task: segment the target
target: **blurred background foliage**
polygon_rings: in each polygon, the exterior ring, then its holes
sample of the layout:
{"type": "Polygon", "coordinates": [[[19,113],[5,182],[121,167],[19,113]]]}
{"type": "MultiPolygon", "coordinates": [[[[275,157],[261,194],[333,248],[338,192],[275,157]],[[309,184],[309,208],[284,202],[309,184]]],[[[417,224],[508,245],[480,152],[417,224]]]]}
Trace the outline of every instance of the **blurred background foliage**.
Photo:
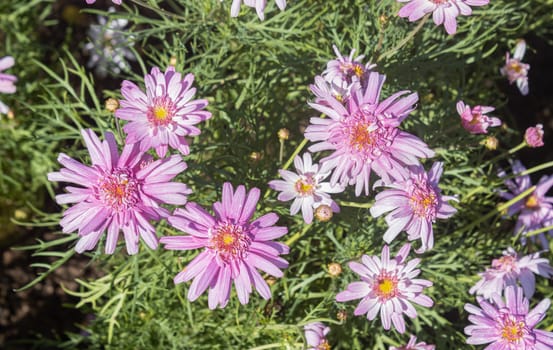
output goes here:
{"type": "MultiPolygon", "coordinates": [[[[173,63],[178,71],[194,73],[197,98],[207,98],[213,118],[200,126],[202,134],[192,140],[187,171],[178,178],[195,191],[188,199],[209,208],[219,197],[223,181],[265,189],[301,141],[310,117],[318,115],[306,103],[313,99],[308,87],[334,56],[333,43],[347,56],[353,48],[387,77],[382,96],[406,89],[419,92],[419,106],[401,127],[419,136],[437,152],[435,159],[446,162],[441,186],[445,194],[459,196],[458,212],[452,219],[435,223],[436,248],[422,256],[422,277],[434,282],[428,293],[436,303],[432,309],[418,308],[419,318],[407,321],[409,332],[440,348],[471,349],[462,332],[468,321],[462,305],[475,299],[467,293],[485,267],[509,245],[528,253],[541,249],[535,245],[523,247],[512,236],[515,218],[500,218],[497,189],[503,185],[496,175],[498,166],[508,166],[501,155],[521,142],[521,130],[541,120],[546,126],[546,144],[551,145],[551,85],[544,82],[552,67],[532,65],[552,54],[553,2],[549,0],[517,1],[497,0],[475,10],[471,17],[458,17],[458,34],[449,36],[429,19],[420,27],[396,16],[401,5],[392,0],[290,1],[283,13],[269,0],[264,21],[258,19],[254,10],[243,6],[239,18],[229,18],[231,0],[126,1],[113,12],[107,12],[109,0],[87,7],[84,1],[14,1],[0,3],[0,56],[13,55],[17,64],[7,72],[18,76],[17,93],[0,97],[14,112],[0,120],[0,223],[3,246],[11,245],[25,230],[42,240],[28,249],[36,255],[34,266],[40,280],[71,258],[74,237],[61,234],[58,223],[61,211],[52,198],[63,189],[47,182],[46,173],[60,168],[55,159],[60,151],[88,162],[78,129],[117,130],[122,145],[120,126],[103,102],[110,97],[118,98],[121,81],[126,78],[143,86],[143,77],[154,65],[164,69],[173,63]],[[136,59],[128,71],[99,78],[86,63],[87,28],[99,15],[130,20],[122,34],[134,37],[136,59]],[[454,104],[460,99],[471,105],[493,105],[506,126],[490,131],[500,142],[496,152],[483,147],[485,136],[468,134],[461,126],[454,104]],[[505,55],[520,37],[529,42],[528,61],[532,64],[529,98],[524,98],[498,74],[505,55]],[[284,144],[284,159],[279,159],[280,143],[276,132],[282,128],[290,129],[290,137],[284,144]],[[54,233],[53,239],[43,240],[43,233],[54,233]]],[[[113,256],[102,255],[103,247],[88,255],[99,277],[80,276],[77,287],[65,292],[76,297],[76,307],[91,316],[80,322],[81,332],[69,332],[58,339],[20,339],[19,344],[32,344],[39,348],[136,349],[303,349],[303,325],[319,319],[332,327],[329,338],[334,349],[385,349],[405,343],[409,336],[382,330],[379,318],[372,322],[353,316],[354,303],[337,304],[334,295],[356,278],[346,264],[364,254],[380,254],[385,220],[371,218],[368,211],[373,196],[355,198],[350,190],[336,197],[345,205],[331,222],[305,225],[299,216],[288,216],[289,203],[279,203],[273,191],[261,201],[257,212],[276,211],[281,217],[280,224],[289,227],[290,254],[286,258],[290,263],[283,279],[271,280],[273,296],[268,302],[255,295],[246,307],[239,304],[234,294],[224,310],[208,311],[206,296],[191,304],[185,299],[189,284],[173,285],[172,279],[198,252],[151,251],[142,247],[139,254],[129,258],[121,247],[113,256]],[[344,272],[336,277],[328,273],[328,263],[339,262],[344,272]]],[[[553,159],[546,147],[522,155],[529,168],[553,159]]],[[[534,303],[544,297],[553,297],[551,282],[539,278],[534,303]]],[[[164,223],[159,224],[158,235],[178,234],[164,223]]],[[[406,237],[403,233],[391,246],[395,254],[406,237]]],[[[553,324],[552,309],[541,328],[553,324]]]]}

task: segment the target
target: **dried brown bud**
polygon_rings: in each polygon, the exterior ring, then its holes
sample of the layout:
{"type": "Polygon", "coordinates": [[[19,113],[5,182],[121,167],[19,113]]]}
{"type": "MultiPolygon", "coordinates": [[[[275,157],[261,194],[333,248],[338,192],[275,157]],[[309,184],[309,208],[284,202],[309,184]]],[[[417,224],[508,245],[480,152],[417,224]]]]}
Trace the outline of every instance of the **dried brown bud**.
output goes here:
{"type": "Polygon", "coordinates": [[[331,262],[333,263],[328,264],[328,270],[329,274],[333,277],[335,277],[339,276],[342,272],[342,268],[340,264],[335,262],[331,262]]]}
{"type": "Polygon", "coordinates": [[[348,317],[347,312],[346,310],[339,310],[336,315],[337,319],[341,321],[345,321],[347,318],[348,317]]]}
{"type": "Polygon", "coordinates": [[[278,136],[279,140],[288,140],[290,133],[288,129],[284,128],[283,128],[278,131],[278,136]]]}
{"type": "Polygon", "coordinates": [[[119,101],[113,98],[108,98],[105,102],[105,107],[107,111],[114,112],[119,108],[119,101]]]}
{"type": "Polygon", "coordinates": [[[332,217],[333,216],[333,212],[331,207],[323,204],[317,207],[314,214],[317,220],[321,222],[325,222],[329,221],[332,217]]]}

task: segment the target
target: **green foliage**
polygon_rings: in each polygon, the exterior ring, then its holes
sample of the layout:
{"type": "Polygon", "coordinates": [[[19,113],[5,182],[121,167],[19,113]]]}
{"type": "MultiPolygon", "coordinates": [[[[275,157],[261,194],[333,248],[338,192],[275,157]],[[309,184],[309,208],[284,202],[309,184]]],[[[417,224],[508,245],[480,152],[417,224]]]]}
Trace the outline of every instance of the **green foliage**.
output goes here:
{"type": "MultiPolygon", "coordinates": [[[[194,191],[189,199],[207,208],[220,197],[220,188],[225,181],[268,190],[267,182],[277,178],[277,172],[302,142],[308,119],[318,114],[306,104],[313,99],[308,87],[334,55],[331,45],[336,44],[344,56],[353,48],[378,65],[377,69],[388,76],[382,96],[406,89],[419,92],[420,104],[401,127],[421,137],[437,154],[436,159],[446,163],[441,186],[445,194],[458,196],[458,212],[452,219],[435,223],[436,247],[422,256],[422,277],[435,283],[427,293],[435,302],[433,309],[417,308],[419,318],[407,321],[408,332],[440,349],[473,349],[465,343],[463,329],[468,323],[463,304],[475,302],[467,292],[487,265],[509,245],[530,253],[540,248],[532,245],[523,248],[512,234],[514,219],[500,220],[503,208],[495,190],[503,185],[496,175],[498,163],[521,138],[515,130],[504,128],[490,132],[500,140],[499,157],[481,145],[482,138],[463,131],[454,105],[460,98],[471,104],[505,106],[505,97],[497,88],[504,52],[529,31],[544,37],[551,33],[553,2],[497,0],[475,10],[472,17],[458,17],[459,33],[449,37],[441,27],[435,27],[430,17],[414,24],[396,16],[401,4],[392,0],[290,1],[285,12],[278,11],[273,1],[269,1],[264,22],[259,21],[253,9],[244,7],[238,19],[229,18],[230,1],[209,0],[127,1],[113,13],[87,9],[88,13],[129,19],[128,32],[135,36],[138,59],[134,71],[116,81],[98,80],[84,67],[80,44],[74,45],[66,38],[53,58],[45,59],[49,49],[35,45],[40,40],[30,29],[34,20],[47,28],[58,23],[50,17],[51,3],[15,1],[1,5],[0,25],[9,29],[4,36],[2,53],[15,55],[18,66],[10,72],[19,75],[18,96],[2,97],[16,112],[16,121],[0,120],[0,189],[0,195],[18,204],[41,203],[41,192],[47,190],[51,197],[62,190],[47,182],[45,174],[60,167],[54,160],[60,151],[87,162],[79,128],[116,131],[122,145],[120,126],[102,104],[107,97],[119,97],[118,84],[124,77],[143,86],[142,76],[153,66],[166,67],[174,57],[177,71],[194,73],[198,98],[207,98],[213,118],[200,126],[203,134],[193,139],[186,172],[178,177],[194,191]],[[284,143],[284,160],[279,155],[278,129],[289,128],[292,137],[284,143]],[[251,153],[256,152],[261,156],[253,160],[251,153]]],[[[384,349],[406,343],[406,335],[383,331],[379,317],[374,322],[353,315],[354,303],[337,303],[334,296],[357,278],[346,265],[364,254],[380,254],[386,224],[382,218],[374,219],[368,213],[374,197],[358,197],[349,191],[338,196],[343,208],[330,222],[305,225],[300,216],[288,216],[288,203],[277,202],[275,192],[268,192],[258,206],[258,212],[276,211],[290,231],[284,238],[291,247],[284,278],[272,281],[273,298],[267,302],[254,293],[248,305],[240,305],[234,292],[226,309],[209,311],[206,295],[191,303],[186,299],[189,283],[174,285],[172,279],[197,253],[142,249],[137,255],[128,258],[122,244],[113,256],[104,256],[102,243],[90,256],[104,276],[93,280],[78,279],[79,290],[66,292],[81,299],[76,306],[96,318],[84,327],[88,335],[72,334],[66,342],[56,344],[61,348],[126,349],[298,349],[304,348],[303,324],[319,320],[331,325],[329,339],[334,349],[384,349]],[[338,278],[328,274],[328,263],[339,262],[344,271],[338,278]],[[342,309],[349,315],[346,321],[336,319],[342,309]]],[[[36,266],[47,271],[32,283],[37,283],[74,253],[66,244],[77,237],[60,234],[59,239],[26,248],[36,250],[37,258],[48,256],[60,259],[50,265],[39,261],[36,266]]],[[[28,224],[58,230],[59,214],[49,207],[51,214],[35,214],[28,224]]],[[[538,279],[536,300],[553,296],[552,282],[538,279]]],[[[163,222],[157,226],[159,236],[179,234],[163,222]]],[[[402,233],[390,249],[395,253],[407,238],[402,233]]],[[[86,29],[77,26],[67,31],[69,36],[86,29]]],[[[553,320],[551,309],[546,320],[553,320]]]]}

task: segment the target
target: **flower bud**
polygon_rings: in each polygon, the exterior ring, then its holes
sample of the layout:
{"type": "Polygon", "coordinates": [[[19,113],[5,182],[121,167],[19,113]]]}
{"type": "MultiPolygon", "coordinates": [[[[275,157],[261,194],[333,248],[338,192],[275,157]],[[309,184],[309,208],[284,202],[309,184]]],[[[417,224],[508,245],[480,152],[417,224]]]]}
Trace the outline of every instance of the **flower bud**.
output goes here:
{"type": "Polygon", "coordinates": [[[540,147],[544,146],[543,139],[544,132],[543,130],[543,126],[542,124],[538,124],[534,127],[529,127],[525,132],[524,138],[529,147],[533,148],[540,147]]]}
{"type": "Polygon", "coordinates": [[[278,131],[278,136],[279,140],[284,141],[284,140],[288,140],[289,136],[290,133],[288,129],[284,128],[283,128],[278,131]]]}
{"type": "Polygon", "coordinates": [[[329,274],[333,277],[335,277],[339,276],[342,272],[342,268],[340,264],[335,262],[331,262],[333,263],[328,264],[328,270],[329,274]]]}
{"type": "Polygon", "coordinates": [[[323,205],[318,206],[315,211],[314,215],[318,221],[319,220],[321,222],[325,222],[329,221],[332,217],[333,216],[333,212],[331,207],[323,204],[323,205]]]}
{"type": "Polygon", "coordinates": [[[347,318],[348,317],[347,312],[346,310],[339,310],[336,316],[339,321],[345,321],[347,318]]]}
{"type": "Polygon", "coordinates": [[[489,136],[485,138],[482,143],[487,149],[492,151],[497,149],[498,145],[498,139],[495,137],[493,136],[489,136]]]}
{"type": "Polygon", "coordinates": [[[105,102],[105,107],[107,111],[114,112],[119,108],[119,101],[113,98],[108,98],[105,102]]]}

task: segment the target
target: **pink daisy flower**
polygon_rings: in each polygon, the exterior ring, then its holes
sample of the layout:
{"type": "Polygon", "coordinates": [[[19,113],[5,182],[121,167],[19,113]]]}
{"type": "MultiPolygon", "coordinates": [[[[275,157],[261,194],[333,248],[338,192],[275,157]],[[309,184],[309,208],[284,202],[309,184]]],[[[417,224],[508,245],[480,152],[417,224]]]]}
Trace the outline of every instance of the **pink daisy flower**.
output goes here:
{"type": "Polygon", "coordinates": [[[189,147],[185,136],[196,136],[200,134],[200,130],[195,125],[210,118],[212,113],[203,110],[208,104],[207,100],[192,100],[197,90],[191,86],[194,80],[193,74],[187,74],[183,79],[181,73],[175,72],[174,67],[169,67],[164,74],[156,66],[145,77],[146,94],[136,85],[129,81],[123,81],[121,91],[124,99],[120,101],[121,107],[115,112],[115,116],[121,119],[130,121],[123,128],[127,135],[127,143],[139,143],[143,152],[153,147],[160,158],[165,156],[169,146],[185,155],[189,154],[189,147]]]}
{"type": "Polygon", "coordinates": [[[456,106],[457,107],[457,111],[461,117],[462,124],[465,129],[469,132],[473,134],[487,134],[488,127],[496,127],[501,125],[502,123],[500,119],[496,117],[490,117],[485,114],[489,113],[495,110],[490,106],[482,106],[478,105],[471,109],[469,105],[465,105],[463,101],[459,101],[456,106]]]}
{"type": "Polygon", "coordinates": [[[315,102],[318,104],[329,105],[328,101],[327,103],[328,98],[332,98],[338,101],[343,104],[349,99],[350,95],[350,86],[342,82],[341,85],[337,85],[337,83],[332,82],[328,82],[321,76],[315,76],[315,84],[311,84],[310,87],[311,91],[315,94],[316,97],[315,102]]]}
{"type": "Polygon", "coordinates": [[[310,103],[313,108],[327,115],[329,118],[311,118],[305,133],[306,138],[316,143],[309,148],[312,153],[329,150],[334,152],[321,160],[321,165],[334,170],[330,180],[331,185],[338,183],[356,185],[355,192],[358,197],[364,188],[366,195],[369,191],[369,178],[372,171],[382,178],[385,183],[389,183],[393,179],[402,179],[408,177],[407,165],[419,165],[419,158],[433,157],[434,153],[426,144],[416,137],[398,129],[399,124],[413,110],[418,98],[416,92],[403,97],[408,91],[401,91],[380,102],[380,92],[386,76],[371,71],[368,79],[367,88],[363,90],[356,84],[357,88],[352,90],[352,95],[345,106],[330,96],[326,99],[328,104],[310,103]]]}
{"type": "MultiPolygon", "coordinates": [[[[522,243],[525,244],[527,238],[523,235],[525,233],[553,225],[553,197],[545,196],[553,184],[553,176],[543,176],[539,181],[534,191],[528,196],[510,206],[507,212],[508,217],[518,214],[518,219],[514,229],[514,235],[522,233],[522,243]]],[[[506,179],[504,183],[508,189],[508,192],[500,192],[499,195],[506,200],[512,199],[532,186],[532,183],[529,175],[520,175],[512,179],[506,179]]],[[[518,160],[512,163],[512,169],[514,175],[520,174],[527,169],[518,160]]],[[[530,237],[533,241],[538,238],[543,248],[549,250],[549,245],[544,232],[538,235],[530,237]]],[[[499,177],[506,177],[505,171],[499,173],[499,177]]],[[[553,237],[553,230],[549,230],[548,234],[553,237]]]]}
{"type": "Polygon", "coordinates": [[[330,350],[331,348],[325,336],[331,331],[329,327],[320,322],[314,322],[308,324],[304,326],[305,336],[308,346],[307,350],[330,350]]]}
{"type": "Polygon", "coordinates": [[[543,137],[544,133],[542,124],[538,124],[534,127],[529,127],[525,132],[524,138],[529,147],[533,148],[540,147],[544,146],[543,137]]]}
{"type": "Polygon", "coordinates": [[[535,289],[535,279],[534,274],[540,275],[546,278],[551,278],[553,275],[553,269],[549,264],[547,259],[539,257],[539,253],[530,254],[523,257],[518,257],[515,251],[510,247],[505,251],[503,251],[503,256],[492,261],[492,267],[486,269],[485,273],[478,273],[483,278],[475,284],[468,292],[474,294],[481,295],[490,300],[493,293],[501,294],[505,286],[512,285],[516,286],[519,281],[524,291],[525,297],[529,299],[533,296],[535,289]]]}
{"type": "Polygon", "coordinates": [[[395,347],[391,346],[389,350],[433,350],[435,349],[435,345],[428,345],[424,342],[422,342],[416,343],[417,339],[416,336],[412,335],[411,334],[409,342],[405,345],[400,347],[395,347]]]}
{"type": "Polygon", "coordinates": [[[175,284],[182,283],[194,278],[188,293],[188,299],[194,302],[209,286],[208,303],[210,310],[219,306],[224,309],[229,300],[231,284],[234,280],[234,283],[239,301],[243,304],[248,303],[253,284],[261,296],[265,299],[271,298],[271,292],[267,284],[257,269],[276,277],[282,277],[281,268],[286,268],[289,264],[279,255],[288,253],[289,249],[286,245],[271,240],[287,234],[287,227],[273,226],[278,220],[278,216],[271,212],[251,221],[260,195],[259,189],[254,188],[247,194],[244,186],[238,186],[235,193],[231,184],[227,182],[223,186],[222,201],[213,204],[214,217],[194,202],[188,203],[184,209],[176,209],[173,215],[168,220],[171,225],[189,235],[183,236],[163,236],[160,241],[170,250],[188,250],[200,248],[205,249],[191,261],[186,268],[174,277],[175,284]]]}
{"type": "Polygon", "coordinates": [[[425,15],[429,13],[433,13],[433,20],[436,25],[444,25],[447,33],[451,35],[456,33],[457,27],[456,17],[460,14],[466,16],[472,15],[472,10],[470,6],[483,6],[488,4],[490,0],[396,0],[399,2],[409,2],[399,10],[398,16],[403,18],[407,17],[410,22],[417,21],[425,15]]]}
{"type": "Polygon", "coordinates": [[[429,281],[415,278],[420,274],[420,270],[414,268],[419,264],[420,259],[414,259],[405,264],[410,248],[410,244],[405,244],[400,250],[395,259],[390,260],[388,246],[384,245],[381,257],[362,255],[362,264],[355,262],[350,262],[349,267],[361,277],[361,281],[350,283],[345,291],[338,293],[335,299],[339,302],[343,302],[358,299],[362,299],[354,312],[355,315],[367,314],[367,320],[373,320],[379,312],[384,329],[389,330],[392,324],[397,331],[401,333],[405,332],[404,314],[411,318],[415,318],[417,314],[412,302],[425,307],[432,307],[433,301],[427,296],[422,294],[423,290],[433,284],[429,281]]]}
{"type": "Polygon", "coordinates": [[[337,193],[345,191],[342,185],[337,184],[333,186],[328,182],[322,182],[330,175],[330,171],[324,169],[317,164],[313,164],[310,153],[303,153],[303,160],[299,156],[295,156],[294,163],[297,173],[286,170],[279,170],[279,173],[284,180],[274,180],[269,182],[269,186],[276,191],[281,191],[277,199],[283,201],[294,200],[290,209],[290,215],[296,215],[301,209],[304,221],[309,224],[313,221],[313,210],[322,205],[327,205],[331,207],[333,212],[339,212],[340,208],[331,198],[329,193],[337,193]]]}
{"type": "MultiPolygon", "coordinates": [[[[114,4],[121,5],[121,0],[112,0],[112,1],[114,4]]],[[[96,0],[86,0],[87,5],[88,4],[92,4],[96,2],[96,0]]]]}
{"type": "Polygon", "coordinates": [[[526,49],[526,42],[523,40],[519,40],[516,44],[512,59],[508,51],[506,54],[506,62],[504,66],[500,69],[500,73],[508,78],[510,84],[515,82],[518,88],[522,95],[526,95],[529,93],[528,76],[528,72],[530,68],[529,64],[524,63],[521,61],[524,56],[526,49]]]}
{"type": "MultiPolygon", "coordinates": [[[[14,64],[14,60],[12,56],[7,56],[0,59],[0,93],[13,94],[16,90],[16,86],[13,84],[18,80],[14,75],[3,73],[1,72],[13,66],[14,64]]],[[[0,114],[7,114],[10,108],[0,101],[0,114]]]]}
{"type": "Polygon", "coordinates": [[[542,350],[549,350],[553,348],[553,333],[536,329],[536,325],[544,319],[546,312],[550,305],[550,299],[544,299],[533,309],[529,311],[529,301],[524,297],[522,289],[516,286],[508,286],[505,290],[505,300],[499,294],[493,293],[491,303],[482,298],[477,298],[480,307],[465,303],[465,310],[471,314],[468,318],[472,325],[465,327],[464,331],[469,337],[466,342],[473,345],[490,344],[484,349],[491,350],[498,350],[502,349],[509,350],[525,349],[542,350]]]}
{"type": "Polygon", "coordinates": [[[335,45],[333,45],[333,49],[337,57],[337,59],[332,60],[327,63],[327,67],[322,76],[324,80],[337,86],[349,88],[354,82],[358,82],[365,88],[368,78],[368,76],[372,69],[377,66],[368,62],[362,65],[361,60],[366,56],[362,55],[353,58],[356,50],[352,49],[348,57],[343,56],[335,45]]]}
{"type": "Polygon", "coordinates": [[[109,131],[105,135],[105,141],[101,142],[91,129],[81,131],[92,161],[92,167],[84,165],[61,152],[57,160],[65,167],[58,172],[48,173],[49,181],[67,182],[76,184],[80,187],[69,186],[65,188],[69,193],[56,196],[57,204],[77,203],[64,212],[60,223],[65,233],[78,232],[80,238],[74,249],[80,253],[94,248],[103,234],[107,230],[105,249],[106,254],[112,254],[116,247],[120,231],[123,231],[128,254],[137,254],[140,236],[151,249],[156,249],[158,244],[155,227],[150,224],[149,220],[158,220],[169,216],[169,212],[159,205],[163,203],[177,205],[185,204],[190,191],[185,184],[169,181],[186,169],[186,165],[178,155],[153,162],[151,157],[139,151],[138,146],[126,144],[120,156],[115,138],[109,131]]]}
{"type": "Polygon", "coordinates": [[[390,212],[385,218],[389,227],[383,238],[385,242],[390,243],[403,230],[407,231],[409,240],[421,239],[422,247],[416,252],[420,253],[432,248],[434,243],[433,230],[432,226],[436,219],[445,219],[451,217],[457,210],[446,202],[457,199],[452,196],[442,196],[438,185],[443,169],[443,163],[435,162],[429,172],[425,172],[423,166],[415,166],[410,168],[409,178],[385,186],[390,188],[376,195],[376,203],[370,208],[371,216],[376,217],[380,216],[386,212],[390,212]]]}
{"type": "MultiPolygon", "coordinates": [[[[268,0],[233,0],[231,7],[231,17],[237,17],[239,14],[241,5],[243,2],[246,6],[251,7],[256,9],[256,12],[260,20],[264,20],[264,11],[268,0]]],[[[286,8],[286,0],[275,0],[278,8],[282,11],[286,8]]]]}

